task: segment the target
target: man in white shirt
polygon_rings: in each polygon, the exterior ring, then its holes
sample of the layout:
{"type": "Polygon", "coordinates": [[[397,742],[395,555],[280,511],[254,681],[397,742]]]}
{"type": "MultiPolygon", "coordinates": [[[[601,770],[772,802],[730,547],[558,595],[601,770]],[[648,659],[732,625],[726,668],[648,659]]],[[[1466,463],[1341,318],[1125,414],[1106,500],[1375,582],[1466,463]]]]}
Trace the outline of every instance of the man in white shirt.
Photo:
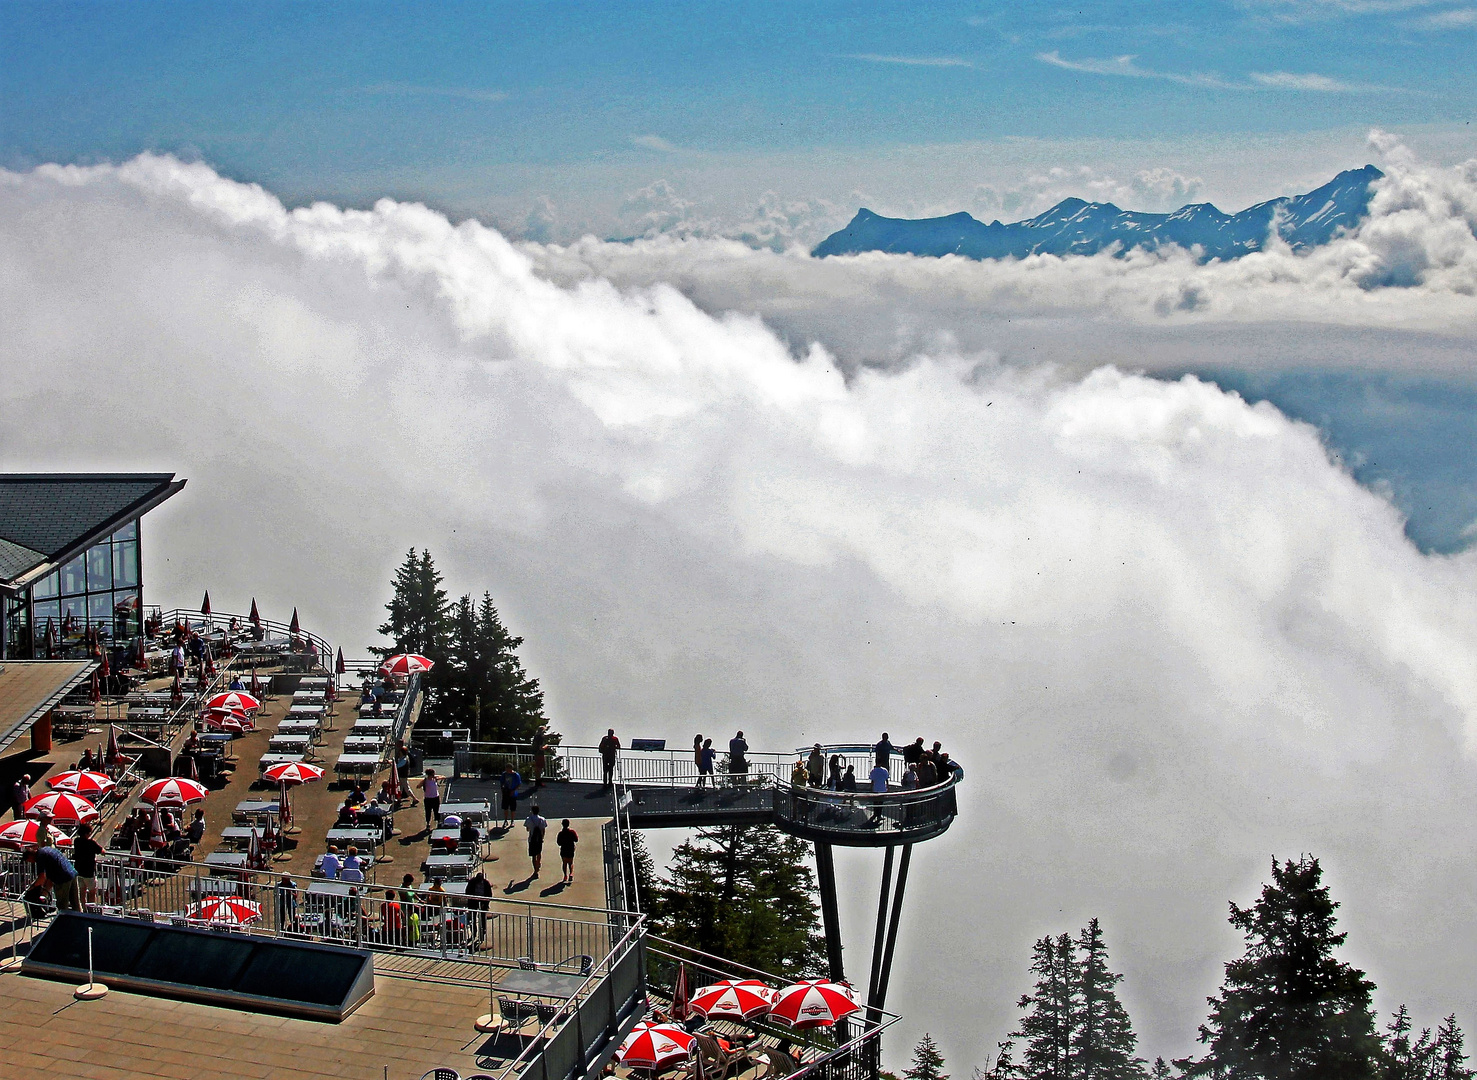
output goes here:
{"type": "Polygon", "coordinates": [[[341,867],[341,863],[335,846],[330,845],[321,862],[321,869],[325,879],[338,879],[341,867]]]}
{"type": "Polygon", "coordinates": [[[889,770],[883,765],[879,763],[870,772],[871,785],[873,793],[884,793],[888,790],[889,770]]]}

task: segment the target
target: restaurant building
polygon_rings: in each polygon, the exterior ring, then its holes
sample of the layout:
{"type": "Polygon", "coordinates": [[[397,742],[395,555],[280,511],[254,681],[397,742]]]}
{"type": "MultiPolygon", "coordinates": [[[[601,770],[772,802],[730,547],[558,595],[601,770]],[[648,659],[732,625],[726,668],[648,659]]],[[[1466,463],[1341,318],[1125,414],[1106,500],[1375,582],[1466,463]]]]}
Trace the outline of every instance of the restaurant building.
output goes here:
{"type": "Polygon", "coordinates": [[[87,657],[94,647],[126,647],[142,636],[143,583],[140,518],[186,486],[171,473],[0,474],[0,659],[62,659],[87,657]]]}

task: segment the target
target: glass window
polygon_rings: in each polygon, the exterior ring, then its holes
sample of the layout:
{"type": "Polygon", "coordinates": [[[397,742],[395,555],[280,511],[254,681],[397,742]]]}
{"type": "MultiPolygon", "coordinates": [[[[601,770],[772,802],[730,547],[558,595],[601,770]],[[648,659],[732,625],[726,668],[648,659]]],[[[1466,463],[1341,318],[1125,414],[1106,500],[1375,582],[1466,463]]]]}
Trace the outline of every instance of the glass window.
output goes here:
{"type": "Polygon", "coordinates": [[[135,519],[119,529],[112,534],[112,538],[115,542],[121,540],[137,540],[138,534],[137,524],[137,519],[135,519]]]}
{"type": "Polygon", "coordinates": [[[141,632],[141,615],[139,594],[135,591],[121,590],[113,594],[113,604],[115,623],[114,635],[116,639],[121,640],[138,636],[141,632]]]}
{"type": "Polygon", "coordinates": [[[37,582],[32,589],[32,595],[34,599],[50,598],[58,595],[59,579],[59,573],[54,571],[37,582]]]}
{"type": "Polygon", "coordinates": [[[118,543],[113,546],[113,584],[118,587],[136,587],[139,583],[138,544],[131,541],[123,543],[118,543]]]}
{"type": "Polygon", "coordinates": [[[94,627],[101,623],[105,632],[109,632],[113,622],[113,592],[106,592],[89,595],[88,617],[90,625],[94,627]]]}
{"type": "Polygon", "coordinates": [[[62,600],[62,618],[70,621],[68,632],[78,635],[84,628],[84,624],[87,617],[87,599],[84,595],[76,597],[67,597],[62,600]]]}
{"type": "Polygon", "coordinates": [[[79,555],[64,566],[61,570],[61,591],[63,595],[73,595],[85,592],[85,556],[79,555]]]}
{"type": "Polygon", "coordinates": [[[51,627],[54,634],[59,631],[58,623],[60,616],[60,602],[55,600],[34,603],[33,608],[33,623],[37,641],[42,640],[49,620],[51,627]]]}
{"type": "Polygon", "coordinates": [[[94,546],[87,551],[86,555],[88,591],[93,592],[111,590],[113,586],[111,545],[105,542],[94,546]]]}

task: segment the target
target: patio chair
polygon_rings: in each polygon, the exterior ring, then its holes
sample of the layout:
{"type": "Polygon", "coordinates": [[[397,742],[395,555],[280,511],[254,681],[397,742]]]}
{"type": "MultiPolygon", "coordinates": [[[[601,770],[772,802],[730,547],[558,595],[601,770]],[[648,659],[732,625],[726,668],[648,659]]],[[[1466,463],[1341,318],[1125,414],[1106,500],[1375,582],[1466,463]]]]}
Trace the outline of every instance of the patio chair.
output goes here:
{"type": "Polygon", "coordinates": [[[440,1067],[432,1070],[423,1075],[422,1080],[462,1080],[459,1074],[455,1069],[444,1067],[440,1067]]]}

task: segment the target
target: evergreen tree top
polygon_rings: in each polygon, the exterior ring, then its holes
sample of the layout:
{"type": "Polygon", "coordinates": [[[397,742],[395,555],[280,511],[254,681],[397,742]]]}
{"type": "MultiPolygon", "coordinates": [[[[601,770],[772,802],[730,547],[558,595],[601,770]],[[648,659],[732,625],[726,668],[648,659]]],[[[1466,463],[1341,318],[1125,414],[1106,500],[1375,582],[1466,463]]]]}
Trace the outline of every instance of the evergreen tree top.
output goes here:
{"type": "Polygon", "coordinates": [[[913,1050],[912,1065],[902,1074],[909,1080],[949,1080],[948,1074],[943,1071],[944,1059],[935,1042],[929,1033],[925,1033],[913,1050]]]}

